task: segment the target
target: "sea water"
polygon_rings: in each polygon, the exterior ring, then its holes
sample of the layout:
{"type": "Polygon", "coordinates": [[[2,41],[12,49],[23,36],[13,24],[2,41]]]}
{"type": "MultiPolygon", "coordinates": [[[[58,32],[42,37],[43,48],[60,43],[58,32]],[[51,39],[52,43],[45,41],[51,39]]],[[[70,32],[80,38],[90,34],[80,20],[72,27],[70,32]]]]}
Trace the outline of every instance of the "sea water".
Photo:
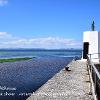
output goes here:
{"type": "Polygon", "coordinates": [[[59,56],[58,57],[64,56],[62,57],[70,57],[81,56],[81,54],[82,50],[72,50],[74,49],[68,50],[63,49],[59,50],[61,49],[56,50],[52,50],[38,49],[3,49],[5,50],[1,49],[0,50],[0,58],[7,58],[22,57],[39,57],[43,56],[41,57],[46,56],[57,56],[55,57],[59,56]]]}
{"type": "Polygon", "coordinates": [[[81,57],[81,50],[1,50],[0,53],[0,57],[3,58],[7,58],[24,57],[32,57],[32,60],[26,61],[15,62],[11,62],[1,63],[0,66],[0,100],[24,100],[33,92],[34,92],[46,82],[62,69],[76,56],[81,57]]]}

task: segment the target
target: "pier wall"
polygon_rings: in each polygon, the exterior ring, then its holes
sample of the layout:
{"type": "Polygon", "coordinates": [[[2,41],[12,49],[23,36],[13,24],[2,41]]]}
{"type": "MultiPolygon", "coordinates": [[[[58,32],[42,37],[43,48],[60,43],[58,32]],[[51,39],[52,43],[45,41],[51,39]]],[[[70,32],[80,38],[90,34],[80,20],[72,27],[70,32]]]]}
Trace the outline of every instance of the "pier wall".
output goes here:
{"type": "Polygon", "coordinates": [[[26,99],[29,100],[91,100],[93,98],[92,95],[89,95],[90,89],[90,83],[88,82],[89,80],[89,76],[87,71],[86,62],[84,62],[77,60],[79,61],[73,61],[66,66],[69,67],[71,71],[65,71],[65,69],[63,69],[52,78],[49,80],[34,93],[28,98],[26,99]]]}

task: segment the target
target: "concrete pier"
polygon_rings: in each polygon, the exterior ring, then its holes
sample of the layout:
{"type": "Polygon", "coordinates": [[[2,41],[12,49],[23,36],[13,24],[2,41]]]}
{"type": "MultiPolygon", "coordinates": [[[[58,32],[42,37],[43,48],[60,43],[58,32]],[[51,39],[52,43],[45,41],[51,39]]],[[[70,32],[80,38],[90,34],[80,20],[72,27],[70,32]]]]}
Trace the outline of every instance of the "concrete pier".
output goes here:
{"type": "Polygon", "coordinates": [[[27,99],[28,100],[93,100],[92,95],[89,95],[90,90],[90,86],[89,77],[87,70],[86,63],[85,61],[81,61],[77,60],[79,61],[72,61],[69,65],[68,63],[68,68],[69,66],[71,71],[65,71],[65,69],[63,69],[52,78],[48,81],[40,88],[27,99]]]}

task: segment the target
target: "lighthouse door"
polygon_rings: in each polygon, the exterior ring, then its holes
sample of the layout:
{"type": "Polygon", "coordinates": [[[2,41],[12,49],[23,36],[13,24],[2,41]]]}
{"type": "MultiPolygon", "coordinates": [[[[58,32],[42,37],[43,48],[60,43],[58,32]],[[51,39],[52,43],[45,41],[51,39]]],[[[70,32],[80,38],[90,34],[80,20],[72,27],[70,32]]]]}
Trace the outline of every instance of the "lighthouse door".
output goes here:
{"type": "Polygon", "coordinates": [[[83,59],[87,59],[87,57],[89,46],[89,42],[84,42],[83,47],[83,59]]]}

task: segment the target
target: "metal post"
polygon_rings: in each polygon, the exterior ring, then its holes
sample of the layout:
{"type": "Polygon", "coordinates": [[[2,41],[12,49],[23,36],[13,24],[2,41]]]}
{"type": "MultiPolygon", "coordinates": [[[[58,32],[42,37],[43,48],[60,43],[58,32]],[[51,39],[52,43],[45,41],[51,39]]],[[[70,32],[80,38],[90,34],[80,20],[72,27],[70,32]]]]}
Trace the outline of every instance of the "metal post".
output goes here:
{"type": "Polygon", "coordinates": [[[89,68],[90,73],[89,77],[90,83],[90,90],[89,95],[92,95],[92,85],[90,75],[92,76],[92,65],[89,65],[90,69],[89,68]]]}
{"type": "Polygon", "coordinates": [[[89,75],[89,58],[87,54],[87,73],[88,71],[87,75],[89,75]]]}
{"type": "Polygon", "coordinates": [[[91,63],[90,59],[91,61],[91,54],[89,54],[88,59],[88,71],[89,75],[90,87],[89,95],[92,95],[92,85],[90,75],[92,75],[92,70],[91,72],[92,67],[91,63]]]}
{"type": "Polygon", "coordinates": [[[96,95],[96,80],[97,82],[96,77],[96,73],[94,71],[94,83],[95,93],[96,95]]]}

